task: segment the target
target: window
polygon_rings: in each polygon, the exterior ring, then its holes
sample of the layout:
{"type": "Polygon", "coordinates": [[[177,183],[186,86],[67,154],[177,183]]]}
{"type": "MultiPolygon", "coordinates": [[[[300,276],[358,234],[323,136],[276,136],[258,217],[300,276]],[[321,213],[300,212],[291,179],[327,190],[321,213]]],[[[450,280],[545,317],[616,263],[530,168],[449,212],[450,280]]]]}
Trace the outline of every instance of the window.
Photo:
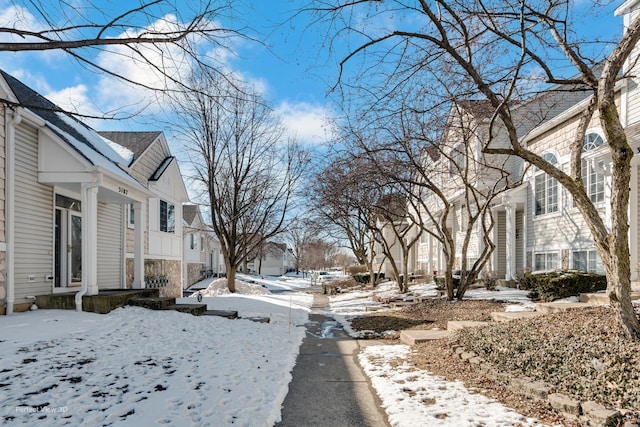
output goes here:
{"type": "MultiPolygon", "coordinates": [[[[541,215],[558,211],[559,205],[559,197],[558,182],[553,178],[539,169],[534,179],[535,190],[534,188],[535,204],[535,215],[541,215]]],[[[555,165],[558,163],[556,156],[550,153],[545,153],[541,157],[548,162],[555,165]]]]}
{"type": "Polygon", "coordinates": [[[170,233],[175,233],[175,206],[163,200],[160,200],[160,231],[170,233]]]}
{"type": "Polygon", "coordinates": [[[205,250],[205,241],[204,236],[200,236],[200,248],[201,252],[204,252],[205,250]]]}
{"type": "Polygon", "coordinates": [[[190,234],[190,249],[196,249],[197,245],[196,244],[196,238],[195,234],[190,234]]]}
{"type": "MultiPolygon", "coordinates": [[[[592,161],[584,160],[582,162],[582,177],[586,192],[593,203],[596,203],[604,201],[605,188],[604,181],[604,174],[597,172],[597,168],[601,170],[605,167],[603,162],[598,162],[598,168],[594,167],[594,163],[592,161]]],[[[585,136],[585,140],[583,144],[583,153],[597,148],[603,145],[604,141],[600,135],[596,133],[590,133],[585,136]]]]}
{"type": "Polygon", "coordinates": [[[535,258],[534,267],[535,271],[539,271],[554,270],[558,268],[558,252],[547,252],[545,253],[536,253],[535,258]]]}
{"type": "Polygon", "coordinates": [[[81,202],[77,200],[70,198],[60,194],[56,194],[56,207],[64,208],[72,211],[81,212],[81,202]]]}
{"type": "Polygon", "coordinates": [[[128,205],[128,225],[131,227],[133,227],[135,223],[135,215],[134,204],[132,203],[128,205]]]}
{"type": "Polygon", "coordinates": [[[597,148],[603,145],[604,143],[603,137],[596,133],[590,133],[585,136],[585,140],[583,144],[583,152],[586,152],[597,148]]]}
{"type": "Polygon", "coordinates": [[[465,156],[464,149],[463,145],[460,144],[453,148],[450,154],[450,158],[449,173],[450,177],[460,175],[465,166],[465,156]]]}
{"type": "Polygon", "coordinates": [[[578,251],[572,251],[572,268],[576,270],[598,273],[604,273],[604,269],[601,261],[596,251],[594,250],[582,250],[578,251]]]}

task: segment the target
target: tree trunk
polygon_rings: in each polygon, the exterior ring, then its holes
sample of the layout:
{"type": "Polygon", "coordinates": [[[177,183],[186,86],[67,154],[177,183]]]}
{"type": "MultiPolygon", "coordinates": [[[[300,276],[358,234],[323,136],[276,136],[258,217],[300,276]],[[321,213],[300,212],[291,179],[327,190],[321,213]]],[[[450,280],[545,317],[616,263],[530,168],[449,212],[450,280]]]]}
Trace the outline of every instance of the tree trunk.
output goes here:
{"type": "Polygon", "coordinates": [[[408,249],[403,255],[402,273],[402,277],[400,291],[402,293],[404,293],[408,292],[408,284],[409,280],[408,269],[408,255],[407,257],[408,249]]]}
{"type": "Polygon", "coordinates": [[[236,292],[236,288],[235,283],[237,266],[228,264],[227,262],[226,268],[227,266],[227,278],[228,288],[229,292],[234,293],[236,292]]]}
{"type": "Polygon", "coordinates": [[[630,279],[631,273],[628,231],[629,227],[628,211],[630,191],[629,184],[631,180],[631,160],[633,156],[633,152],[629,146],[618,116],[616,107],[612,100],[606,103],[606,97],[599,106],[600,115],[604,125],[604,130],[609,142],[612,158],[611,196],[612,222],[607,246],[601,245],[596,241],[601,257],[604,261],[608,280],[608,286],[607,290],[612,308],[616,311],[617,318],[628,338],[635,340],[640,340],[640,324],[633,308],[630,297],[631,287],[630,279]]]}
{"type": "Polygon", "coordinates": [[[369,286],[372,288],[376,287],[375,286],[375,272],[373,266],[373,262],[371,262],[367,261],[366,264],[370,279],[369,280],[369,286]]]}

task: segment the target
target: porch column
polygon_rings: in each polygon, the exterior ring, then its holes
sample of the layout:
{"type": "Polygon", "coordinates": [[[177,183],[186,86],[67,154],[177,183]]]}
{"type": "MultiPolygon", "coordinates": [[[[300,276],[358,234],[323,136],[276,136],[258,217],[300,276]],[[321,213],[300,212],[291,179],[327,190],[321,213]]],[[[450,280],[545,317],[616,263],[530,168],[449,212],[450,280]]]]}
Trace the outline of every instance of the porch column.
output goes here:
{"type": "Polygon", "coordinates": [[[499,212],[500,212],[499,208],[493,208],[491,211],[492,216],[494,216],[494,225],[491,231],[491,239],[495,246],[494,250],[490,258],[491,266],[490,271],[494,274],[498,274],[499,268],[499,260],[498,253],[499,255],[498,234],[498,230],[500,225],[499,221],[500,217],[499,212]]]}
{"type": "Polygon", "coordinates": [[[527,220],[528,222],[526,203],[523,210],[522,215],[522,222],[521,226],[522,242],[520,250],[522,251],[522,264],[518,267],[521,267],[523,272],[527,269],[527,244],[528,240],[527,229],[527,220]]]}
{"type": "Polygon", "coordinates": [[[427,270],[427,274],[432,274],[434,269],[436,269],[436,265],[433,261],[433,236],[430,234],[428,234],[427,239],[427,257],[428,263],[427,270]]]}
{"type": "Polygon", "coordinates": [[[82,184],[81,194],[82,198],[82,220],[81,243],[82,249],[81,270],[82,280],[86,287],[87,291],[86,295],[98,295],[97,270],[97,199],[98,187],[95,185],[82,184]]]}
{"type": "MultiPolygon", "coordinates": [[[[484,224],[485,220],[481,214],[479,220],[476,224],[477,230],[476,229],[478,242],[477,247],[477,255],[479,259],[481,255],[485,248],[485,241],[484,224]]],[[[486,272],[486,267],[484,269],[486,272]]]]}
{"type": "Polygon", "coordinates": [[[134,261],[133,288],[140,289],[145,288],[144,275],[144,241],[146,226],[146,203],[134,202],[134,261]]]}
{"type": "Polygon", "coordinates": [[[506,269],[505,280],[515,280],[516,264],[516,238],[515,234],[516,210],[514,204],[505,204],[506,218],[506,269]]]}

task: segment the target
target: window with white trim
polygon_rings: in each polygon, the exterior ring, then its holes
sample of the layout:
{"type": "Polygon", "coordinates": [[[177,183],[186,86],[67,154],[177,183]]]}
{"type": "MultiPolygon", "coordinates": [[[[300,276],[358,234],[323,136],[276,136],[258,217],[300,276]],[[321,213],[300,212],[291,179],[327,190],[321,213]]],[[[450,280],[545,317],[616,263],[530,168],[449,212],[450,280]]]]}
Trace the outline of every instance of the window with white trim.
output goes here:
{"type": "Polygon", "coordinates": [[[175,233],[175,206],[163,200],[160,200],[160,231],[170,233],[175,233]]]}
{"type": "Polygon", "coordinates": [[[205,250],[205,238],[204,236],[200,236],[200,248],[201,252],[204,252],[205,250]]]}
{"type": "Polygon", "coordinates": [[[599,273],[604,273],[604,269],[601,261],[598,255],[596,250],[580,250],[572,252],[572,269],[577,270],[588,272],[599,273]]]}
{"type": "MultiPolygon", "coordinates": [[[[542,215],[558,211],[559,207],[559,188],[558,183],[555,178],[553,178],[541,170],[538,169],[534,178],[535,215],[542,215]]],[[[551,153],[543,153],[542,158],[553,165],[557,165],[558,163],[556,156],[551,153]]]]}
{"type": "Polygon", "coordinates": [[[465,166],[465,159],[464,146],[461,144],[459,144],[454,147],[450,153],[449,172],[450,177],[456,176],[460,175],[465,166]]]}
{"type": "Polygon", "coordinates": [[[196,238],[195,234],[190,234],[190,249],[196,249],[197,245],[196,242],[196,238]]]}
{"type": "MultiPolygon", "coordinates": [[[[597,171],[604,169],[604,164],[601,160],[596,166],[593,161],[582,159],[581,172],[585,190],[593,203],[603,202],[605,193],[604,175],[597,171]]],[[[583,153],[596,149],[604,144],[604,140],[601,135],[594,133],[590,133],[585,136],[585,139],[583,145],[583,153]]]]}
{"type": "Polygon", "coordinates": [[[557,252],[543,252],[541,253],[535,253],[534,260],[534,270],[537,271],[556,270],[559,266],[559,257],[557,252]]]}

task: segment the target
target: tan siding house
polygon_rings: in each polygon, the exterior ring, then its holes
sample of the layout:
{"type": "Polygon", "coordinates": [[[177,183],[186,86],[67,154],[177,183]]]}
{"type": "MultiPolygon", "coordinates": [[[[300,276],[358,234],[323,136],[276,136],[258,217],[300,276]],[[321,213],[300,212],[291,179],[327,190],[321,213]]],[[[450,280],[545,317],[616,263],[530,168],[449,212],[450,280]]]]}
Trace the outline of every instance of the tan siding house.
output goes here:
{"type": "Polygon", "coordinates": [[[145,288],[145,262],[161,262],[168,271],[176,271],[175,296],[181,295],[181,204],[186,198],[186,192],[175,158],[171,157],[164,137],[157,133],[160,147],[157,153],[149,156],[150,165],[138,172],[129,166],[133,159],[122,146],[98,135],[95,131],[73,117],[59,111],[55,105],[8,74],[0,71],[0,96],[21,106],[11,110],[1,109],[0,134],[0,242],[0,312],[7,314],[30,308],[36,296],[60,293],[76,293],[76,309],[82,309],[81,295],[95,295],[102,289],[145,288]],[[160,225],[158,230],[147,227],[155,211],[148,207],[164,202],[164,220],[155,221],[160,225]],[[156,233],[168,234],[168,250],[163,243],[158,249],[149,244],[148,237],[156,233]],[[126,259],[130,259],[130,275],[125,275],[126,259]],[[129,228],[129,213],[135,217],[129,228]],[[149,173],[143,182],[137,178],[149,173]],[[126,232],[131,235],[127,248],[126,232]]]}

